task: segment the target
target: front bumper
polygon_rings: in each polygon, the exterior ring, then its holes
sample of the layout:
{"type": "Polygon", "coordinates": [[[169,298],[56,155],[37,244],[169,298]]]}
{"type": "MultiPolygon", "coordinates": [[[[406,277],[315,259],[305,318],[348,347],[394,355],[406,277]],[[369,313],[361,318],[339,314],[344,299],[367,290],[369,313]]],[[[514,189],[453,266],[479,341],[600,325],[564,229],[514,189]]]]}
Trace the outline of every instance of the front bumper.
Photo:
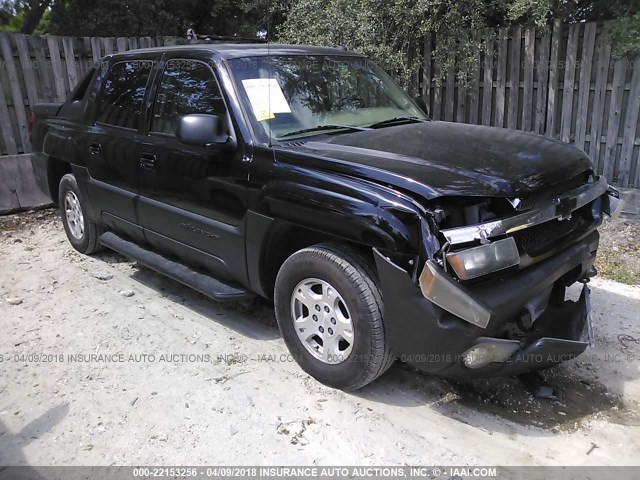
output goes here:
{"type": "Polygon", "coordinates": [[[537,264],[494,280],[467,287],[469,295],[490,312],[485,328],[474,325],[445,310],[426,298],[407,272],[376,250],[375,258],[380,279],[385,311],[385,332],[391,349],[398,358],[427,372],[451,375],[469,374],[482,375],[511,375],[556,364],[574,357],[583,352],[588,347],[589,315],[589,296],[586,288],[577,302],[564,300],[564,288],[587,276],[593,268],[599,240],[599,232],[595,231],[558,254],[537,264]],[[495,337],[504,338],[505,329],[527,314],[535,315],[534,325],[519,337],[520,347],[506,362],[493,363],[481,368],[467,368],[463,361],[463,354],[479,343],[495,337]]]}

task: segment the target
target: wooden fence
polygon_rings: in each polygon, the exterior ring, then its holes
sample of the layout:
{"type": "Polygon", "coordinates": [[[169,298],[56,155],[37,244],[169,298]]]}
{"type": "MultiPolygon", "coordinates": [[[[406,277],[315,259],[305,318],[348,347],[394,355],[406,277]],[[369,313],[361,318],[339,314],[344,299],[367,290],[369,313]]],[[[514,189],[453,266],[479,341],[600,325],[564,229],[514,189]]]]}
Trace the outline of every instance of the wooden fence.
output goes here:
{"type": "Polygon", "coordinates": [[[84,38],[48,36],[44,37],[16,34],[0,33],[0,155],[9,155],[30,152],[30,144],[28,136],[28,119],[30,115],[30,106],[39,102],[53,102],[64,101],[68,94],[87,71],[105,55],[128,50],[176,43],[176,37],[112,38],[84,38]]]}
{"type": "MultiPolygon", "coordinates": [[[[421,44],[417,50],[422,66],[413,78],[412,88],[423,96],[434,119],[507,127],[543,134],[577,144],[591,156],[599,172],[618,185],[640,187],[640,121],[640,60],[613,59],[611,45],[602,24],[590,23],[567,25],[556,22],[550,30],[518,27],[500,30],[477,56],[477,67],[467,87],[462,87],[456,79],[455,68],[450,68],[441,84],[434,81],[440,70],[431,57],[438,40],[434,37],[421,44]]],[[[0,33],[0,155],[29,153],[28,124],[29,106],[37,102],[62,101],[84,73],[105,54],[137,48],[174,44],[179,41],[175,37],[106,38],[43,37],[0,33]]]]}
{"type": "Polygon", "coordinates": [[[422,66],[412,80],[412,88],[424,97],[433,119],[504,127],[537,133],[574,143],[587,152],[594,161],[597,171],[618,185],[640,187],[640,167],[638,158],[640,149],[640,60],[614,59],[605,25],[596,22],[567,25],[556,22],[550,30],[518,27],[499,30],[477,55],[476,68],[465,88],[457,81],[454,67],[445,72],[445,81],[436,84],[441,72],[431,57],[437,45],[437,38],[431,38],[417,49],[417,54],[422,56],[422,66]]]}

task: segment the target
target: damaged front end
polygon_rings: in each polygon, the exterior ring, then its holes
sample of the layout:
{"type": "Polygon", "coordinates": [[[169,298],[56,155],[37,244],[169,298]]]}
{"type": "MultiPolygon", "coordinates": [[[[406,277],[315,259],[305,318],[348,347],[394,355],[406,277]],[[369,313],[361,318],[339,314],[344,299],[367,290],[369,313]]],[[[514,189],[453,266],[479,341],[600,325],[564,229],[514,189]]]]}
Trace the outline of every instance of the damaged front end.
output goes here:
{"type": "Polygon", "coordinates": [[[415,262],[398,253],[379,250],[374,251],[385,304],[385,331],[392,350],[401,360],[428,372],[454,375],[471,373],[485,375],[510,375],[550,366],[572,358],[583,352],[592,341],[588,280],[596,274],[594,266],[599,239],[597,229],[603,221],[603,213],[614,217],[621,209],[622,203],[617,192],[609,186],[604,178],[591,177],[570,190],[548,192],[533,199],[502,199],[511,205],[511,213],[488,214],[480,209],[468,208],[457,218],[444,207],[430,210],[431,216],[423,221],[422,235],[423,253],[415,262]],[[576,283],[583,284],[578,301],[567,299],[566,289],[576,283]]]}

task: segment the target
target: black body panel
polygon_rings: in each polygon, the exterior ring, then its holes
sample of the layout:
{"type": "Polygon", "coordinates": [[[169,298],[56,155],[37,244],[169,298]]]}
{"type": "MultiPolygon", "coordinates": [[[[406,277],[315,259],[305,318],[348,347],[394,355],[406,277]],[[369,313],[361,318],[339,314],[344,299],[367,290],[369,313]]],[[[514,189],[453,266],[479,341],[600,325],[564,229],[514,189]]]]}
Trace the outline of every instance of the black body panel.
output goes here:
{"type": "MultiPolygon", "coordinates": [[[[574,177],[590,169],[592,163],[584,152],[557,140],[513,130],[446,122],[433,121],[341,135],[327,140],[327,146],[320,142],[308,143],[302,147],[302,151],[321,155],[326,158],[346,161],[371,168],[365,173],[375,179],[376,173],[373,169],[408,179],[433,189],[431,196],[450,195],[515,197],[574,177]]],[[[403,183],[402,187],[412,189],[403,183]]]]}

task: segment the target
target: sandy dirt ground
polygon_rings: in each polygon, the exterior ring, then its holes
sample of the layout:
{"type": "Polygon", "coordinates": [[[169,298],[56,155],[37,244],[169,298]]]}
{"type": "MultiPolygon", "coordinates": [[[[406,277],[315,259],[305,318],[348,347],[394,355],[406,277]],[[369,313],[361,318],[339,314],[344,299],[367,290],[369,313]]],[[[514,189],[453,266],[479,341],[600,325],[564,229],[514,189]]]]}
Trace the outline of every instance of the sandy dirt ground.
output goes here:
{"type": "Polygon", "coordinates": [[[606,222],[600,229],[601,238],[599,254],[597,260],[597,267],[601,276],[623,283],[636,285],[640,284],[640,221],[636,218],[622,218],[618,220],[606,222]]]}
{"type": "Polygon", "coordinates": [[[0,465],[265,464],[300,465],[633,465],[640,460],[640,287],[599,279],[591,283],[597,346],[578,359],[544,373],[547,384],[554,388],[554,399],[536,399],[532,385],[519,379],[449,380],[421,374],[398,362],[379,380],[357,393],[346,393],[321,386],[289,360],[269,304],[219,305],[110,251],[87,257],[76,253],[67,242],[55,209],[2,218],[0,243],[0,465]]]}

